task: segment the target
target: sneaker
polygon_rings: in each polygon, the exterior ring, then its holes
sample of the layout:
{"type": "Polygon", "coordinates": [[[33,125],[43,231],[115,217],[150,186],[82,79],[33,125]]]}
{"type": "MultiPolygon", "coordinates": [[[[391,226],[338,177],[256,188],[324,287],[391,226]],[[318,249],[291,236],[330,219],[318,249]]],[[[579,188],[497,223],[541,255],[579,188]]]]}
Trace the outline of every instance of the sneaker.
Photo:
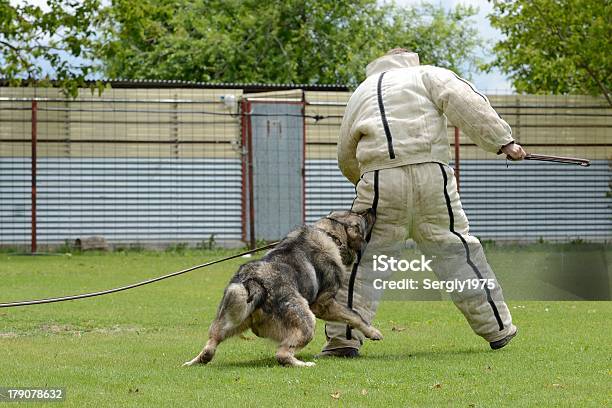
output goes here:
{"type": "Polygon", "coordinates": [[[507,345],[516,335],[518,331],[518,329],[514,331],[514,332],[499,340],[498,341],[490,342],[490,345],[491,349],[496,350],[500,349],[507,345]]]}
{"type": "Polygon", "coordinates": [[[335,357],[348,358],[354,358],[359,357],[358,349],[347,347],[345,348],[340,348],[329,350],[323,351],[313,357],[317,358],[335,357]]]}

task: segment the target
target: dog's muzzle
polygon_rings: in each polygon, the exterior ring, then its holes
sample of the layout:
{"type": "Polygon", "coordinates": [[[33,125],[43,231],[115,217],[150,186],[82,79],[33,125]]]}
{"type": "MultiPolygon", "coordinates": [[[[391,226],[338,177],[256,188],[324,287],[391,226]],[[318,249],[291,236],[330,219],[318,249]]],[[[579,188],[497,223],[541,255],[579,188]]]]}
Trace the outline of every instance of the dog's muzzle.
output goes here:
{"type": "Polygon", "coordinates": [[[376,221],[376,212],[373,208],[369,208],[362,216],[365,220],[364,236],[366,236],[366,237],[370,234],[373,227],[376,221]]]}

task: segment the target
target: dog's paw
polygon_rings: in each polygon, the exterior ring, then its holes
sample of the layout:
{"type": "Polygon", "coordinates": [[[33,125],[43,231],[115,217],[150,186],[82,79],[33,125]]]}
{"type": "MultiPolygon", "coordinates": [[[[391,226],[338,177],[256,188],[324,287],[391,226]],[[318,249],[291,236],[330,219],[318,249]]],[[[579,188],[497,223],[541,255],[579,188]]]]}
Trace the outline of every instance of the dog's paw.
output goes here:
{"type": "Polygon", "coordinates": [[[184,363],[184,364],[181,366],[186,367],[197,365],[201,363],[198,357],[197,357],[193,359],[184,363]]]}
{"type": "Polygon", "coordinates": [[[312,362],[306,362],[296,359],[295,359],[292,361],[281,365],[283,365],[289,367],[312,367],[316,365],[316,363],[312,362]]]}
{"type": "Polygon", "coordinates": [[[370,332],[367,337],[372,340],[376,341],[384,339],[383,338],[383,336],[381,332],[377,329],[373,327],[371,329],[370,327],[370,332]]]}

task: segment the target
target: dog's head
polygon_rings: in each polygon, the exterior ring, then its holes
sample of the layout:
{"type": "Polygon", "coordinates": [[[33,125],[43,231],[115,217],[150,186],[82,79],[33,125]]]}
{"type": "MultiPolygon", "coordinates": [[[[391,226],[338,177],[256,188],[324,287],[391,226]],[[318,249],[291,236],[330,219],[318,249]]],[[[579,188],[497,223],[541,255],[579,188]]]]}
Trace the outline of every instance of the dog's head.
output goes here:
{"type": "Polygon", "coordinates": [[[345,211],[334,211],[329,214],[315,223],[315,227],[324,231],[333,239],[340,250],[342,261],[345,265],[349,265],[354,262],[357,252],[365,250],[366,238],[370,233],[375,221],[375,213],[372,209],[361,212],[345,211]]]}

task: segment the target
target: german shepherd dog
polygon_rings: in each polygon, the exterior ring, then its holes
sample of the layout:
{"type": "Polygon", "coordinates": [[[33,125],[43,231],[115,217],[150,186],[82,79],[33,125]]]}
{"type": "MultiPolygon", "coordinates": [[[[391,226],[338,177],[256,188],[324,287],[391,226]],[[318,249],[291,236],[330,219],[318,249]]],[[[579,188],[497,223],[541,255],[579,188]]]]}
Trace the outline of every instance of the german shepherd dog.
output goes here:
{"type": "Polygon", "coordinates": [[[363,250],[375,219],[373,211],[358,213],[347,211],[336,211],[319,220],[312,226],[303,226],[291,232],[279,244],[260,259],[249,262],[241,266],[225,290],[214,320],[209,328],[209,339],[202,351],[185,365],[206,364],[213,359],[216,349],[223,340],[242,333],[250,328],[257,337],[269,338],[279,343],[275,358],[283,366],[314,366],[315,362],[303,362],[293,355],[309,343],[314,335],[316,317],[324,320],[345,323],[359,330],[372,340],[383,339],[380,331],[366,323],[359,314],[336,301],[335,297],[347,274],[346,270],[355,260],[357,251],[363,250]]]}

